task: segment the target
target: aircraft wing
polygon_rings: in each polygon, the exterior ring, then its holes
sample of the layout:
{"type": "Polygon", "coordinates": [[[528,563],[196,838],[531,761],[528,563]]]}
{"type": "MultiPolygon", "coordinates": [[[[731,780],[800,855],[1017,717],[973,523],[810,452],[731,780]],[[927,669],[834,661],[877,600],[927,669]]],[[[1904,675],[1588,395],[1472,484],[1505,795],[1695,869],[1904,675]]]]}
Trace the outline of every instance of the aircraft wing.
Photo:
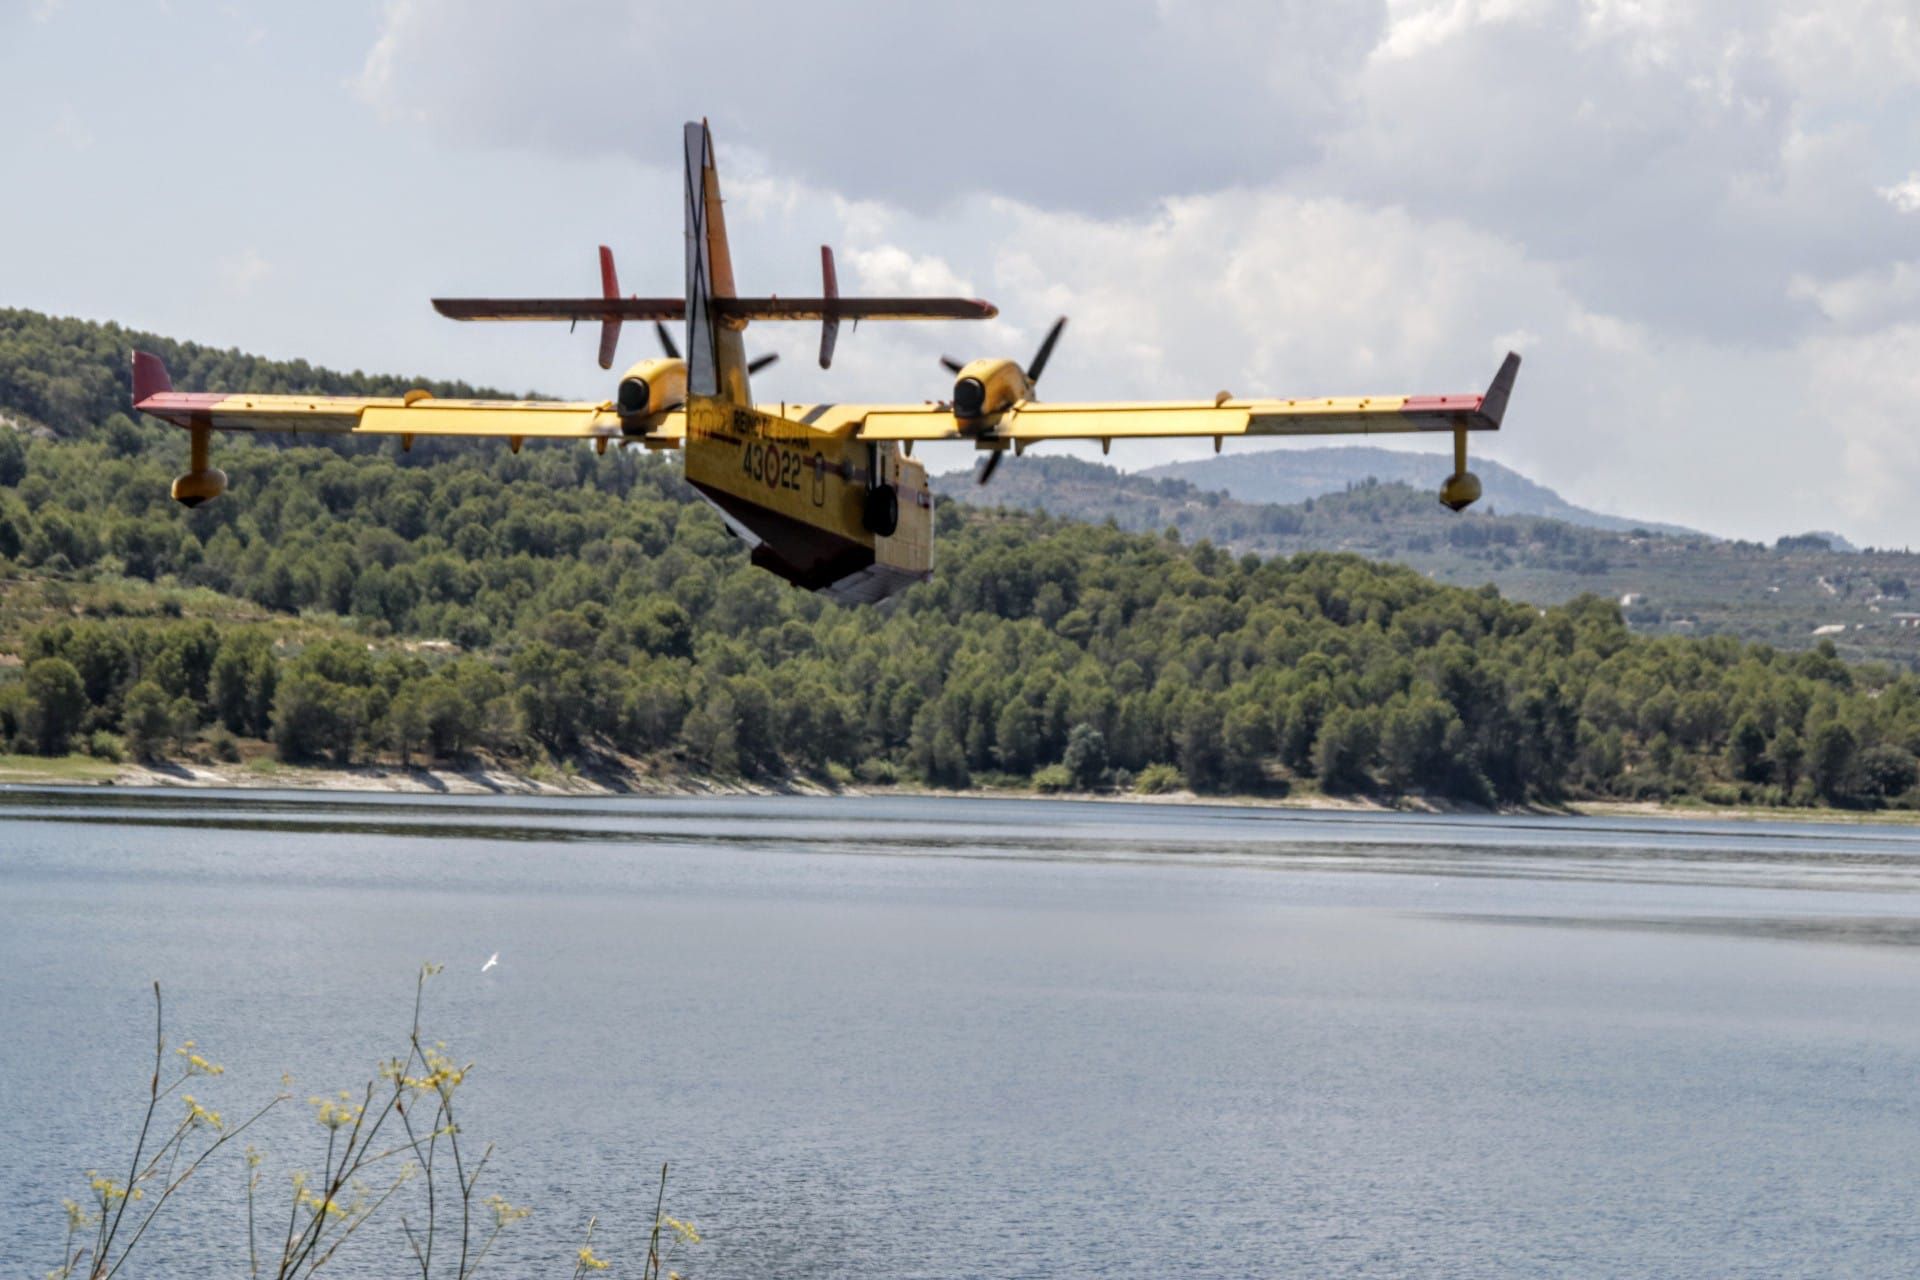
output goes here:
{"type": "Polygon", "coordinates": [[[1024,401],[970,430],[963,429],[947,405],[829,406],[820,414],[822,426],[854,415],[860,439],[911,441],[974,439],[1026,444],[1047,440],[1391,433],[1498,429],[1519,367],[1519,356],[1510,353],[1484,394],[1288,399],[1238,399],[1226,396],[1210,401],[1071,403],[1024,401]]]}
{"type": "MultiPolygon", "coordinates": [[[[439,399],[418,391],[402,397],[315,396],[176,392],[157,358],[136,352],[134,371],[134,407],[139,411],[185,427],[206,426],[216,430],[235,431],[536,439],[627,439],[620,418],[611,402],[576,402],[439,399]]],[[[680,439],[684,433],[684,415],[678,412],[661,415],[649,437],[656,442],[680,439]]]]}

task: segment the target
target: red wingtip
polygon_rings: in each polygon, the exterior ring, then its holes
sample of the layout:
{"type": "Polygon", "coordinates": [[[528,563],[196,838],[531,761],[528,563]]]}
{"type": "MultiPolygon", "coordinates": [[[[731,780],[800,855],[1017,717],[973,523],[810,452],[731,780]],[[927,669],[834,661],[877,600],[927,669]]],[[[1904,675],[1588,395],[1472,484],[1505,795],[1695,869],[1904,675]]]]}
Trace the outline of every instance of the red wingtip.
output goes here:
{"type": "Polygon", "coordinates": [[[168,373],[162,361],[156,356],[146,352],[134,351],[132,357],[133,403],[137,406],[155,395],[172,392],[172,385],[168,373]]]}

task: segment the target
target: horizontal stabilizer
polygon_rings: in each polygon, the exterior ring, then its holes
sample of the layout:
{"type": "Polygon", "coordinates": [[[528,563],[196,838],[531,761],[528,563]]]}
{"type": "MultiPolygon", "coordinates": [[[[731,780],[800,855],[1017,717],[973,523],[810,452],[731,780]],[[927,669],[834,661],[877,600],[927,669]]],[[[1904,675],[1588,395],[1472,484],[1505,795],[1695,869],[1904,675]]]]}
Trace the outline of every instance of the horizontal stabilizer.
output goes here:
{"type": "MultiPolygon", "coordinates": [[[[958,298],[715,298],[710,300],[715,314],[728,319],[782,321],[991,319],[999,314],[992,304],[981,300],[958,298]]],[[[679,320],[686,315],[684,298],[605,298],[523,299],[433,299],[434,308],[445,317],[465,321],[572,321],[679,320]]]]}
{"type": "Polygon", "coordinates": [[[685,300],[678,298],[644,298],[492,299],[436,299],[432,305],[444,317],[464,321],[574,321],[619,322],[627,320],[678,320],[685,316],[685,300]]]}

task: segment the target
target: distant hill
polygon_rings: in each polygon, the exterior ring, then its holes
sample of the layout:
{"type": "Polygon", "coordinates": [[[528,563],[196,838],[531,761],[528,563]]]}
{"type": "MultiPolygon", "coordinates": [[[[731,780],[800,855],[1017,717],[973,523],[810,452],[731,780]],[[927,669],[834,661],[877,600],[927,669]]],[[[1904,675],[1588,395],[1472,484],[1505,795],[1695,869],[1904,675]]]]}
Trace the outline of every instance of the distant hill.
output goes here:
{"type": "Polygon", "coordinates": [[[1247,502],[1158,472],[1122,473],[1103,465],[1070,458],[1031,456],[1008,462],[984,489],[965,471],[935,478],[943,496],[973,505],[1032,510],[1135,532],[1174,532],[1184,541],[1206,540],[1236,552],[1268,556],[1339,550],[1408,565],[1434,581],[1465,586],[1493,585],[1504,595],[1544,607],[1590,593],[1615,600],[1633,629],[1650,634],[1725,634],[1799,649],[1829,638],[1851,657],[1880,659],[1920,667],[1920,557],[1900,552],[1845,549],[1822,536],[1785,537],[1772,546],[1638,526],[1627,531],[1585,526],[1566,519],[1512,513],[1489,502],[1457,515],[1438,505],[1432,487],[1366,480],[1292,504],[1247,502]]]}
{"type": "MultiPolygon", "coordinates": [[[[1335,446],[1304,449],[1273,449],[1163,465],[1142,470],[1143,475],[1184,480],[1203,490],[1219,490],[1245,502],[1292,504],[1343,490],[1370,479],[1436,492],[1452,466],[1450,453],[1420,452],[1365,446],[1335,446]]],[[[1529,515],[1553,518],[1584,527],[1629,532],[1638,529],[1674,534],[1691,534],[1697,531],[1674,525],[1602,514],[1568,502],[1554,491],[1497,462],[1483,458],[1472,461],[1472,469],[1483,481],[1485,506],[1503,515],[1529,515]]]]}

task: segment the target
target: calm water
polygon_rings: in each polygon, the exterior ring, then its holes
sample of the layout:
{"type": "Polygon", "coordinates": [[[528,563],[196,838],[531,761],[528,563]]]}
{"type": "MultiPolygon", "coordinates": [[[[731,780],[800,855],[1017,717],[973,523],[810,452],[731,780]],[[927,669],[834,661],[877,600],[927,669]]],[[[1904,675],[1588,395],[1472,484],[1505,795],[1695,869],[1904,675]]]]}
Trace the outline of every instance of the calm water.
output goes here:
{"type": "MultiPolygon", "coordinates": [[[[707,1232],[687,1271],[703,1276],[1053,1275],[1908,1276],[1920,1259],[1920,833],[1870,828],[1581,820],[1366,817],[1143,806],[924,800],[564,801],[10,790],[0,810],[0,1275],[41,1274],[56,1261],[60,1201],[128,1148],[151,1048],[148,979],[165,983],[172,1027],[229,1067],[202,1095],[232,1115],[294,1073],[298,1095],[356,1084],[403,1038],[417,963],[447,962],[429,997],[429,1031],[480,1064],[465,1096],[467,1135],[498,1142],[496,1189],[537,1212],[500,1246],[494,1275],[563,1274],[587,1213],[600,1214],[602,1253],[634,1263],[660,1162],[674,1162],[668,1206],[707,1232]]],[[[139,1275],[244,1274],[238,1158],[206,1168],[139,1275]]],[[[312,1165],[319,1134],[301,1104],[262,1139],[312,1165]]],[[[342,1274],[398,1275],[400,1258],[376,1237],[342,1274]]]]}

